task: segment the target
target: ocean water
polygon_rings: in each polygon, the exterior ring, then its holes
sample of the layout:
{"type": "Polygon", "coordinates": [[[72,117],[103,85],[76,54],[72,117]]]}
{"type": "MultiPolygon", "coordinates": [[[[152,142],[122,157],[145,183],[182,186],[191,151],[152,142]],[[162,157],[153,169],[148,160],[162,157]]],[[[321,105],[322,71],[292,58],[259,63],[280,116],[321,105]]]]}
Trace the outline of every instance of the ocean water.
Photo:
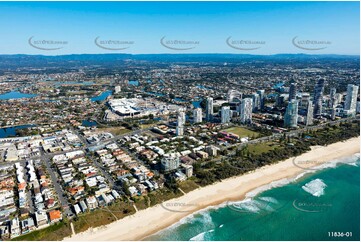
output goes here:
{"type": "Polygon", "coordinates": [[[221,205],[200,211],[185,218],[173,225],[145,239],[146,240],[181,240],[185,241],[194,240],[269,240],[273,241],[286,240],[316,240],[320,241],[327,240],[360,240],[360,163],[359,154],[356,155],[324,165],[317,170],[308,171],[294,179],[278,181],[249,193],[245,200],[236,202],[227,202],[221,205]],[[336,237],[329,232],[344,232],[336,237]]]}

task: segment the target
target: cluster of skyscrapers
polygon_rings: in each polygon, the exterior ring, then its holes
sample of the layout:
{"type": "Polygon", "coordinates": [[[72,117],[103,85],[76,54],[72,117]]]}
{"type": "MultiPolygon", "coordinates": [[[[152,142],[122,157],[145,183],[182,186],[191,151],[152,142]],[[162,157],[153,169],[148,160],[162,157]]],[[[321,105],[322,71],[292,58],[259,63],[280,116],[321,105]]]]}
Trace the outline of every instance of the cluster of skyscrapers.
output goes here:
{"type": "MultiPolygon", "coordinates": [[[[252,98],[242,98],[242,93],[234,90],[230,90],[227,94],[227,98],[228,104],[236,104],[236,111],[232,111],[230,105],[222,105],[220,112],[220,120],[223,124],[231,122],[234,112],[238,113],[239,115],[240,122],[244,124],[252,124],[252,112],[260,110],[264,107],[264,90],[260,90],[256,93],[252,94],[252,98]]],[[[206,97],[205,114],[205,119],[208,123],[214,121],[214,101],[212,97],[206,97]]],[[[202,122],[203,117],[201,108],[197,108],[193,110],[193,123],[198,123],[202,122]]],[[[176,125],[179,127],[181,125],[176,125]]]]}
{"type": "MultiPolygon", "coordinates": [[[[312,102],[307,95],[308,100],[306,100],[306,114],[304,122],[306,126],[313,124],[313,119],[322,117],[323,114],[325,114],[324,103],[324,99],[325,79],[319,79],[316,84],[314,90],[313,100],[312,102]]],[[[297,127],[298,119],[298,108],[299,102],[297,99],[297,83],[293,81],[290,85],[289,94],[289,100],[287,108],[284,117],[284,126],[287,127],[293,128],[297,127]]],[[[346,99],[344,103],[343,111],[342,116],[351,117],[355,116],[357,107],[358,86],[352,84],[348,84],[347,89],[346,99]]],[[[342,100],[342,94],[338,94],[335,88],[330,88],[330,95],[328,107],[330,111],[330,117],[333,121],[336,117],[337,111],[336,107],[342,100]]]]}
{"type": "MultiPolygon", "coordinates": [[[[312,101],[308,93],[298,93],[298,83],[292,78],[288,92],[288,102],[284,116],[284,127],[297,128],[301,111],[301,122],[307,126],[312,125],[315,118],[321,118],[325,113],[325,107],[328,107],[328,113],[333,121],[336,117],[336,115],[340,115],[336,108],[342,101],[342,94],[336,92],[335,88],[330,88],[330,96],[328,105],[324,107],[325,103],[324,101],[325,79],[319,79],[315,86],[312,101]]],[[[246,98],[242,98],[242,93],[231,89],[227,94],[227,103],[222,104],[220,111],[220,120],[222,124],[230,123],[236,112],[239,116],[240,123],[245,124],[252,124],[252,113],[260,111],[265,109],[265,90],[259,90],[246,98]],[[236,106],[236,111],[230,108],[236,106]]],[[[347,93],[343,108],[343,116],[355,116],[357,107],[358,86],[351,84],[347,85],[347,93]]],[[[214,121],[214,101],[212,97],[207,97],[205,105],[205,119],[208,123],[214,121]]],[[[183,108],[178,112],[176,134],[180,136],[184,134],[185,116],[185,110],[183,108]]],[[[202,108],[197,108],[193,110],[193,123],[201,123],[203,120],[203,112],[202,108]]]]}

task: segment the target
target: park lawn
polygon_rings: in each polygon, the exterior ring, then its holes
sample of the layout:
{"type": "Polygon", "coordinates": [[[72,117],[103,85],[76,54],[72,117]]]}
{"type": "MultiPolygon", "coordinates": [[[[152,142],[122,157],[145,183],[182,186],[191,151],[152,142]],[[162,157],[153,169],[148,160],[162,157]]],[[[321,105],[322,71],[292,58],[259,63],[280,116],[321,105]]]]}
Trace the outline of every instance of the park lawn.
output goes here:
{"type": "Polygon", "coordinates": [[[248,147],[249,152],[256,155],[264,153],[275,149],[281,146],[272,142],[264,142],[266,143],[249,144],[248,147]]]}
{"type": "Polygon", "coordinates": [[[233,127],[223,130],[224,131],[238,135],[241,138],[247,137],[251,138],[255,138],[259,137],[259,133],[242,127],[236,126],[237,127],[233,127]]]}
{"type": "Polygon", "coordinates": [[[100,128],[97,130],[104,132],[108,132],[112,133],[112,134],[117,136],[118,135],[122,135],[130,132],[132,131],[123,127],[111,127],[109,128],[100,128]]]}
{"type": "Polygon", "coordinates": [[[152,123],[150,124],[141,124],[140,127],[142,129],[144,129],[157,126],[158,123],[152,123]]]}
{"type": "Polygon", "coordinates": [[[36,230],[27,234],[14,238],[11,240],[18,241],[49,241],[62,240],[62,239],[71,235],[71,229],[69,224],[66,224],[62,222],[55,224],[39,230],[36,230]]]}

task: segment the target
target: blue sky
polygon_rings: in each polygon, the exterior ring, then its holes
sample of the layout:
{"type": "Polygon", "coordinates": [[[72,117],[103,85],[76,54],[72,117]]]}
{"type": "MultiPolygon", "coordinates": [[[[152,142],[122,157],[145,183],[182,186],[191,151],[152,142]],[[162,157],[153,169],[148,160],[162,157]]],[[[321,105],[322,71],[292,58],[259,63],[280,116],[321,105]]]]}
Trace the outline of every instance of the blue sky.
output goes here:
{"type": "MultiPolygon", "coordinates": [[[[224,53],[259,54],[296,53],[323,54],[359,54],[360,49],[359,2],[35,2],[0,2],[0,54],[41,54],[48,55],[90,53],[224,53]],[[41,50],[33,47],[27,42],[32,35],[34,40],[40,40],[65,41],[60,50],[41,50]],[[108,45],[115,48],[124,47],[130,48],[116,51],[100,48],[94,43],[95,37],[99,37],[98,41],[105,40],[114,40],[132,42],[124,45],[108,45]],[[178,50],[167,48],[159,43],[162,36],[165,40],[172,40],[193,41],[187,45],[173,45],[168,42],[167,46],[180,47],[193,47],[188,50],[178,50]],[[256,49],[248,50],[233,48],[226,44],[226,39],[230,37],[235,41],[256,41],[256,44],[238,45],[234,42],[233,46],[250,48],[257,47],[256,49]],[[297,36],[297,41],[302,40],[323,41],[315,44],[303,45],[306,49],[297,47],[292,43],[292,39],[297,36]]],[[[57,46],[44,44],[45,48],[57,46]]]]}

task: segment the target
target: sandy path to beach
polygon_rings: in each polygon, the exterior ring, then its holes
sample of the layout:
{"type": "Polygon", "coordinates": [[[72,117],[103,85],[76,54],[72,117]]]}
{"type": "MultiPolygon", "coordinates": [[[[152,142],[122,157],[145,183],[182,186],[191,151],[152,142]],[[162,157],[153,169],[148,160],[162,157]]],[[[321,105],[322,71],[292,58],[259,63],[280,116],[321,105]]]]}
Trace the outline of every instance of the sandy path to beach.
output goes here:
{"type": "Polygon", "coordinates": [[[318,166],[326,162],[344,157],[350,156],[360,151],[360,138],[358,137],[342,142],[335,143],[325,147],[318,146],[312,148],[312,150],[297,157],[288,159],[278,163],[260,168],[253,172],[240,176],[227,179],[221,182],[192,191],[181,197],[170,200],[164,203],[138,212],[136,214],[129,216],[103,227],[91,229],[87,231],[65,239],[65,240],[82,241],[101,240],[140,240],[148,236],[177,222],[182,218],[196,211],[212,205],[217,205],[229,201],[235,201],[243,199],[246,193],[262,186],[278,180],[295,177],[299,174],[303,173],[308,169],[302,169],[318,166]]]}

